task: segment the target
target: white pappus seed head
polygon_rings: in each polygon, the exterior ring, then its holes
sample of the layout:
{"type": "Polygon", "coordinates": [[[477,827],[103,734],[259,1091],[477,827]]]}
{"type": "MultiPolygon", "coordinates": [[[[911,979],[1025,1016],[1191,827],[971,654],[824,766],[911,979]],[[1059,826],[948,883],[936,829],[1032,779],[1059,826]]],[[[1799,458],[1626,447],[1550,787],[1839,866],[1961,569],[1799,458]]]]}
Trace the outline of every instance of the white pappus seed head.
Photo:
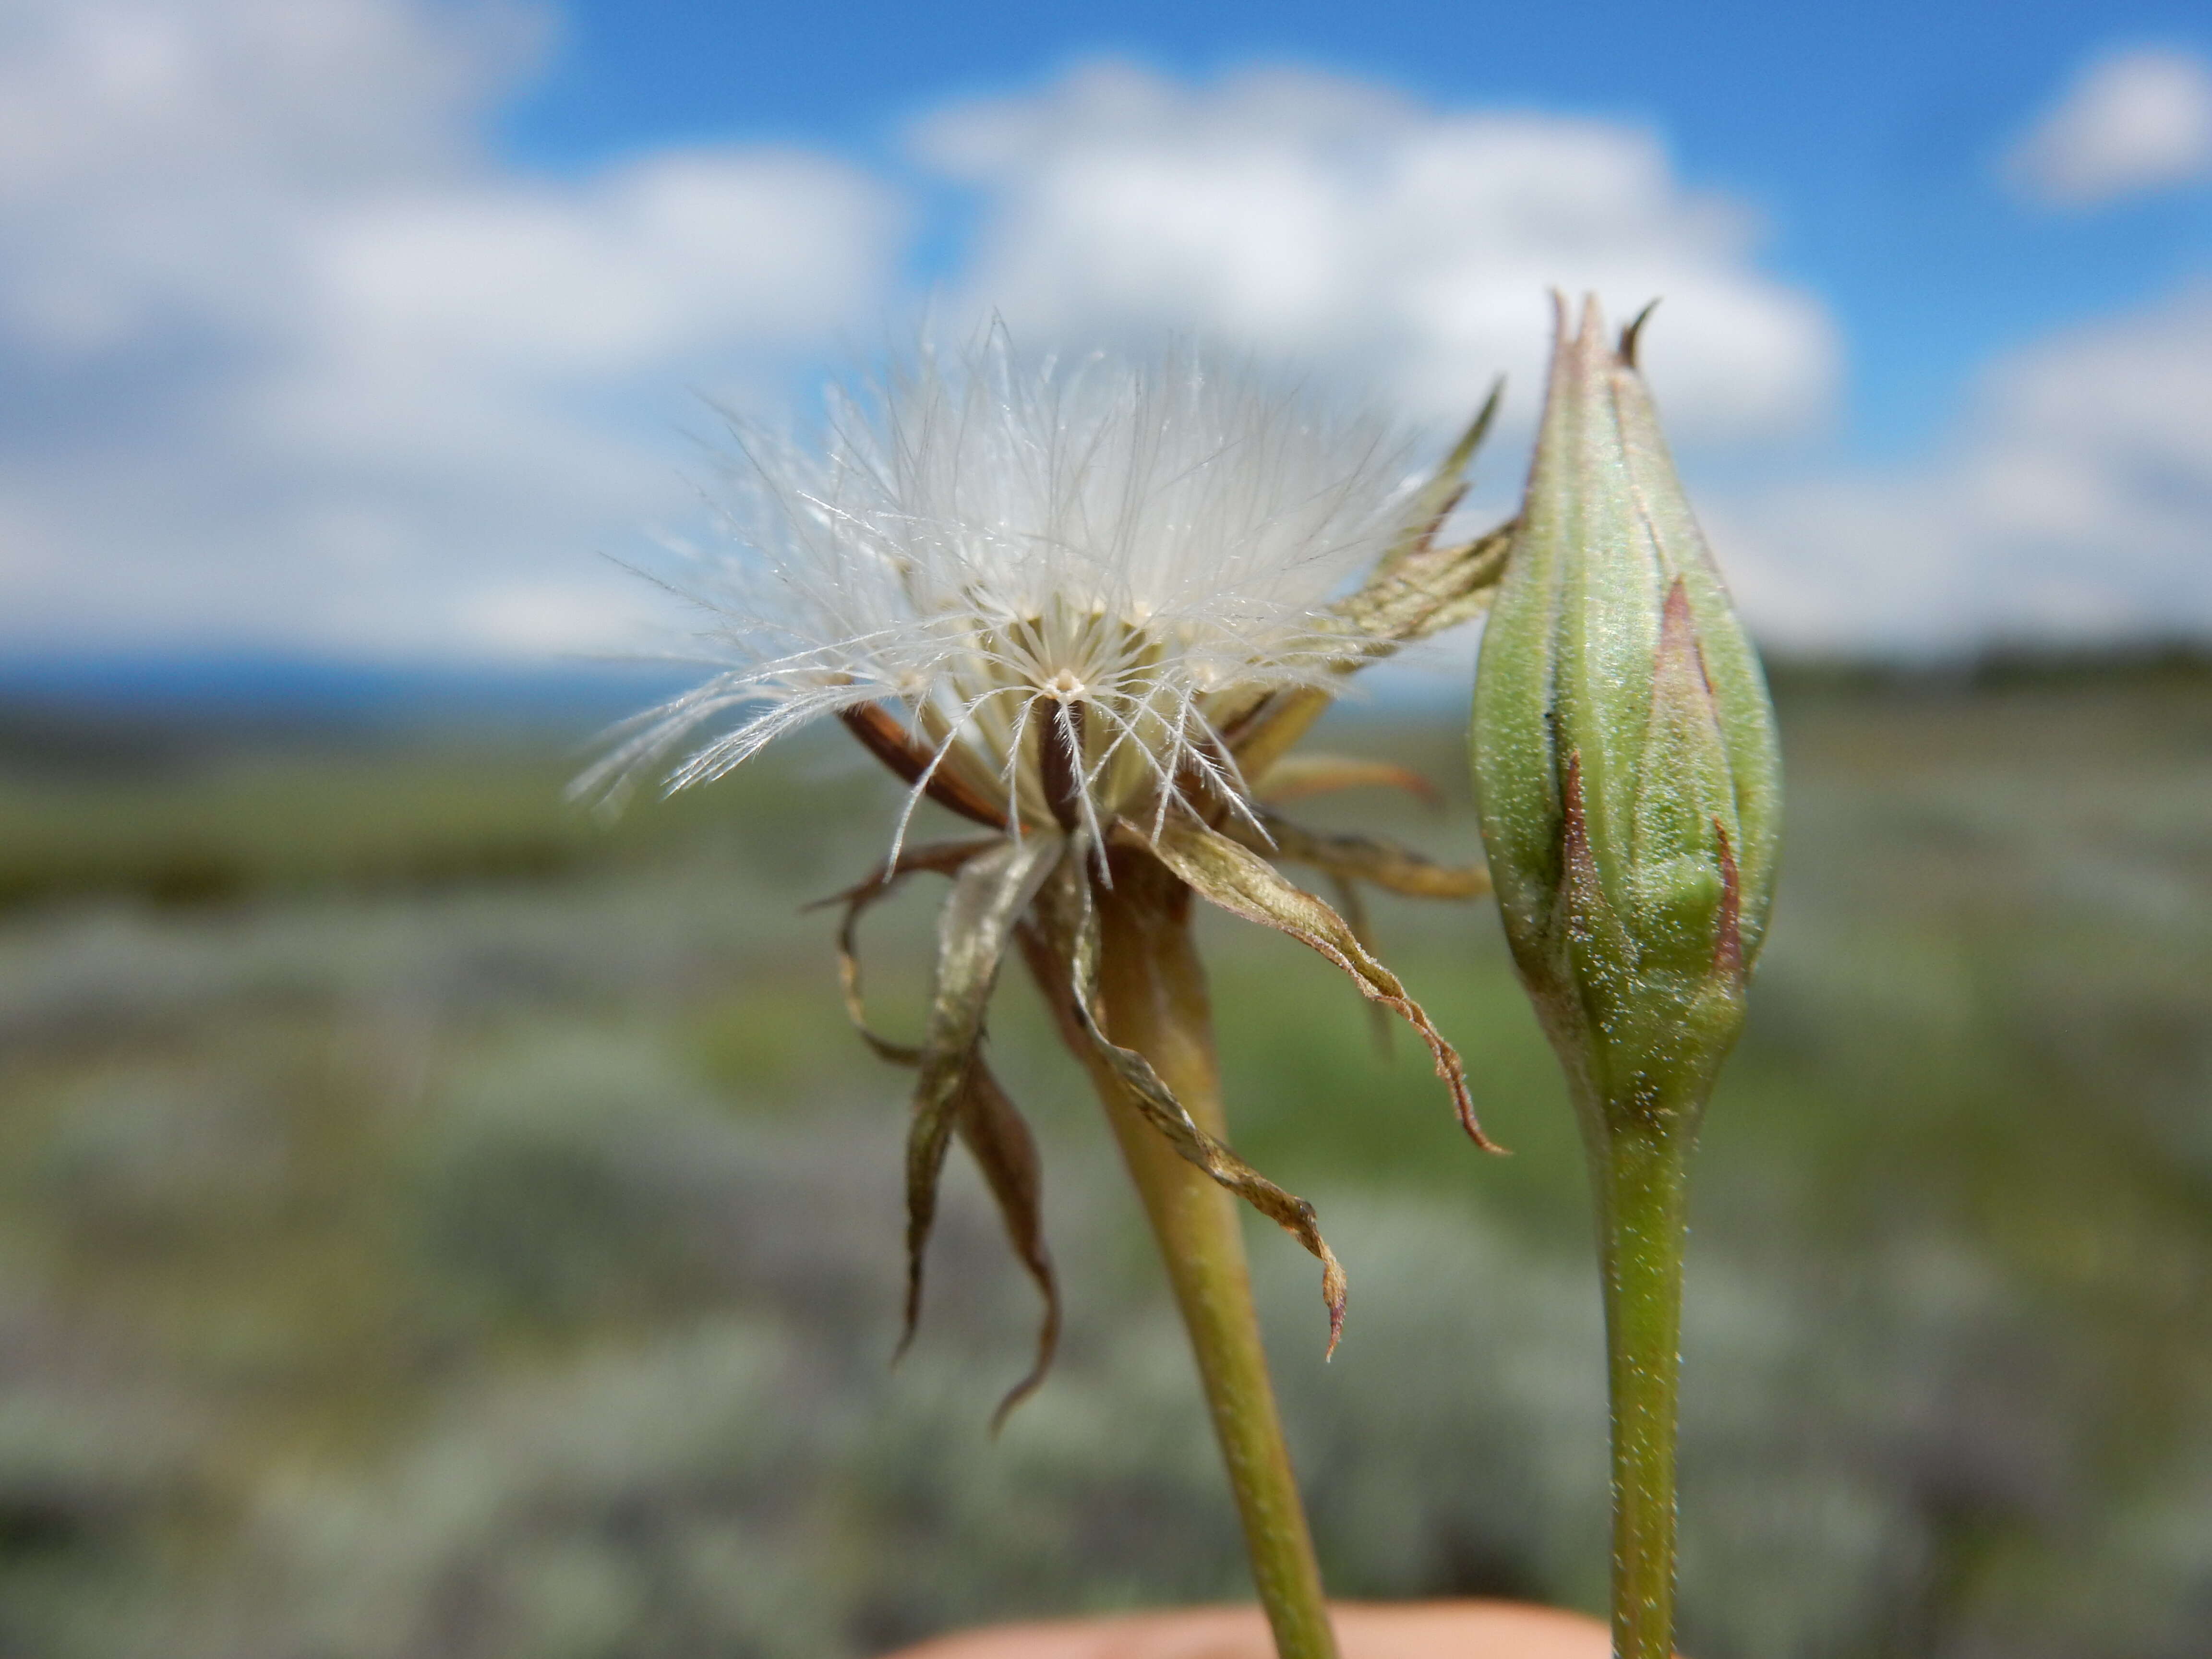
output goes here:
{"type": "Polygon", "coordinates": [[[713,678],[641,719],[583,786],[616,785],[718,725],[665,778],[671,789],[719,777],[780,734],[822,714],[883,702],[901,704],[917,753],[992,803],[1009,828],[1098,826],[1142,800],[1158,805],[1197,786],[1241,805],[1244,788],[1210,715],[1253,689],[1330,683],[1344,637],[1326,605],[1390,543],[1408,496],[1407,447],[1389,422],[1255,369],[1176,345],[1141,358],[1024,356],[997,327],[956,355],[925,350],[879,380],[834,389],[819,438],[810,443],[741,425],[724,544],[696,554],[677,586],[703,607],[713,678]]]}

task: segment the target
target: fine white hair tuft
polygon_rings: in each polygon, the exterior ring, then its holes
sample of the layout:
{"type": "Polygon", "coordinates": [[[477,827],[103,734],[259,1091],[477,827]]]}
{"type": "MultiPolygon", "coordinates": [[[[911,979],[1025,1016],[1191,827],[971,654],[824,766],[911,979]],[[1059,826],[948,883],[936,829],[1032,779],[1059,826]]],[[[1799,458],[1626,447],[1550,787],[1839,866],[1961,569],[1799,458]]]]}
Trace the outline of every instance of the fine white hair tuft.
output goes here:
{"type": "Polygon", "coordinates": [[[1328,601],[1382,552],[1401,525],[1411,487],[1407,438],[1375,413],[1333,403],[1303,385],[1177,343],[1146,356],[1028,356],[997,326],[957,353],[923,350],[874,380],[833,387],[822,430],[812,443],[739,423],[724,542],[693,554],[673,585],[702,607],[704,655],[720,671],[698,687],[641,717],[579,787],[602,792],[653,768],[703,730],[715,731],[665,775],[671,790],[719,777],[778,736],[816,717],[883,701],[902,704],[921,752],[989,784],[1011,830],[1064,817],[1037,765],[1041,745],[1059,741],[1075,755],[1081,821],[1091,829],[1139,797],[1173,799],[1194,776],[1242,806],[1243,792],[1207,715],[1228,693],[1329,681],[1344,636],[1324,614],[1328,601]]]}

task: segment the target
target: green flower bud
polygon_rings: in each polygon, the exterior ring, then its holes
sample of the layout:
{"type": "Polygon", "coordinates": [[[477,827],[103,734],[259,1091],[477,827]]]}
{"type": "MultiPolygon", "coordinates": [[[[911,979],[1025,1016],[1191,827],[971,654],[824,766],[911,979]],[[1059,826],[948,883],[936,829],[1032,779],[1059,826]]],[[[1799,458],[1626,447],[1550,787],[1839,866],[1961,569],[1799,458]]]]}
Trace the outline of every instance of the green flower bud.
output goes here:
{"type": "Polygon", "coordinates": [[[1744,982],[1764,938],[1773,886],[1781,803],[1775,720],[1760,667],[1681,489],[1634,356],[1639,319],[1613,345],[1594,298],[1571,337],[1563,302],[1543,422],[1519,529],[1483,644],[1475,690],[1473,757],[1491,872],[1518,969],[1581,1100],[1616,1126],[1691,1126],[1741,1024],[1744,982]]]}

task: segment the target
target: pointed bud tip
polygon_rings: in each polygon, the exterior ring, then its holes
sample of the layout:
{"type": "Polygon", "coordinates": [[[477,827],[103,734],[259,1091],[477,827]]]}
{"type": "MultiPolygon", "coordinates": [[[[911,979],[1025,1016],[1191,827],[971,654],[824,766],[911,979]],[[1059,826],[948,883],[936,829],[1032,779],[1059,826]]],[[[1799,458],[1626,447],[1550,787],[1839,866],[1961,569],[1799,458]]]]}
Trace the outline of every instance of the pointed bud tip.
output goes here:
{"type": "Polygon", "coordinates": [[[1615,337],[1610,334],[1601,299],[1594,291],[1584,295],[1579,324],[1571,333],[1569,303],[1561,290],[1552,291],[1554,313],[1555,363],[1572,357],[1589,368],[1624,368],[1640,374],[1638,356],[1643,329],[1662,301],[1657,297],[1648,302],[1615,337]]]}
{"type": "Polygon", "coordinates": [[[1641,331],[1661,302],[1661,299],[1656,298],[1647,303],[1621,332],[1616,355],[1623,367],[1640,372],[1638,358],[1641,331]]]}

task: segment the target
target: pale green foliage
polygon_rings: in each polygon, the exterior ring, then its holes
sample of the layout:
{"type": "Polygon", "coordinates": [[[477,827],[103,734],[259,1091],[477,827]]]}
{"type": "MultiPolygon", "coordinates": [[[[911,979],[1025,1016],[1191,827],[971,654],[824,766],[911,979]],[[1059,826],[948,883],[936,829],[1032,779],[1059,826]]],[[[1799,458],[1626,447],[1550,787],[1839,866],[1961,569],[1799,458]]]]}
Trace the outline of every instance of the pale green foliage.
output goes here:
{"type": "MultiPolygon", "coordinates": [[[[896,1370],[900,1084],[842,1030],[823,918],[794,909],[878,851],[898,788],[831,732],[604,834],[557,811],[564,754],[283,751],[252,770],[0,774],[9,874],[22,891],[102,848],[111,887],[7,912],[0,934],[0,1022],[15,1061],[4,1108],[0,1512],[60,1522],[0,1550],[0,1648],[49,1659],[494,1659],[497,1657],[850,1659],[966,1623],[1249,1595],[1188,1357],[1087,1089],[1029,994],[994,1009],[994,1062],[1035,1113],[1049,1236],[1066,1269],[1066,1350],[1051,1382],[991,1440],[987,1407],[1032,1363],[1036,1298],[963,1156],[945,1194],[931,1320],[896,1370]],[[550,876],[399,885],[390,870],[489,868],[490,852],[561,835],[581,862],[550,876]],[[147,896],[179,845],[238,861],[247,898],[185,906],[147,896]]],[[[1963,1654],[2199,1659],[2212,1554],[2212,1115],[2205,1112],[2206,985],[2212,985],[2212,679],[1798,687],[1784,702],[1792,766],[1788,895],[1700,1161],[1685,1345],[1682,1650],[1702,1659],[1924,1659],[1963,1654]]],[[[1206,941],[1242,1152],[1316,1203],[1356,1284],[1345,1344],[1322,1365],[1310,1259],[1256,1231],[1254,1267],[1331,1588],[1351,1598],[1509,1593],[1589,1607],[1603,1597],[1601,1403],[1581,1152],[1501,946],[1479,915],[1376,898],[1387,957],[1468,1053],[1506,1162],[1468,1157],[1414,1043],[1382,1066],[1337,972],[1272,930],[1225,924],[1206,941]]],[[[1474,854],[1452,732],[1351,713],[1317,744],[1425,770],[1445,793],[1444,816],[1386,793],[1298,802],[1316,821],[1474,854]]],[[[921,882],[868,916],[872,1012],[893,1038],[923,1034],[934,896],[921,882]]]]}

